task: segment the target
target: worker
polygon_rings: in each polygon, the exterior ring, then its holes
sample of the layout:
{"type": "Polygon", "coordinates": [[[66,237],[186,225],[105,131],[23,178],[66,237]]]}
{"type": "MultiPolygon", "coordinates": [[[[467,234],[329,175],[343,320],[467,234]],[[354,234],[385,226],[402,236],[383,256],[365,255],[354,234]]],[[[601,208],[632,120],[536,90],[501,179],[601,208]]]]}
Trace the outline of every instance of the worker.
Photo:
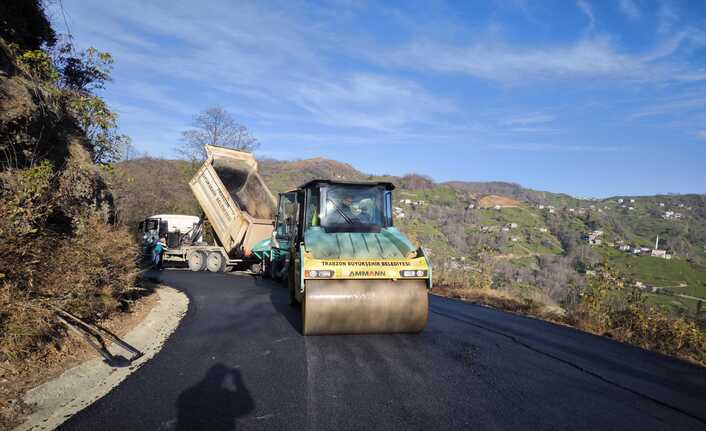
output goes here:
{"type": "Polygon", "coordinates": [[[355,221],[356,219],[355,215],[354,215],[351,207],[353,203],[353,197],[349,195],[345,195],[341,201],[340,209],[341,211],[341,215],[348,219],[348,220],[355,221]]]}
{"type": "Polygon", "coordinates": [[[152,252],[153,256],[153,268],[161,271],[163,264],[163,256],[164,252],[167,248],[166,242],[165,238],[161,237],[159,241],[154,244],[152,252]]]}

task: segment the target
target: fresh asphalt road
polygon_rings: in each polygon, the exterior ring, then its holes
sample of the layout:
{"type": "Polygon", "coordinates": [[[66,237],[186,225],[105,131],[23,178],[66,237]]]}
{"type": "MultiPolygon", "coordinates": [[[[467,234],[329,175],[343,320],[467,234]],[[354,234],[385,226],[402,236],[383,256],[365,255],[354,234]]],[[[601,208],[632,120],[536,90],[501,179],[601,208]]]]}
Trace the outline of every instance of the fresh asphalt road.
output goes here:
{"type": "Polygon", "coordinates": [[[161,281],[186,293],[190,299],[188,312],[161,352],[110,393],[66,422],[61,429],[80,430],[239,430],[444,429],[637,429],[706,430],[706,369],[575,330],[458,301],[431,296],[428,327],[420,334],[333,336],[302,337],[300,312],[288,306],[287,290],[274,283],[247,275],[199,273],[171,270],[156,275],[161,281]]]}

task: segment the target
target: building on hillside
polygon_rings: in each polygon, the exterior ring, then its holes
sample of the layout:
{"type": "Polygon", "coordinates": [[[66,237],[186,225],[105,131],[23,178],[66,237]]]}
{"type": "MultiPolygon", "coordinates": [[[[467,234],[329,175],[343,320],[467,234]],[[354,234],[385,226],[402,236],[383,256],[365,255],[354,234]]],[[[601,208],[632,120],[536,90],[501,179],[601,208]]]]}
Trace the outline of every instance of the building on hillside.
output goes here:
{"type": "Polygon", "coordinates": [[[630,203],[635,203],[635,199],[630,199],[630,203]]]}
{"type": "Polygon", "coordinates": [[[627,244],[620,244],[618,247],[619,250],[624,251],[629,251],[631,250],[631,246],[627,244]]]}
{"type": "Polygon", "coordinates": [[[539,204],[538,207],[538,209],[542,210],[545,209],[545,205],[541,204],[539,204]]]}
{"type": "Polygon", "coordinates": [[[547,231],[549,230],[545,227],[541,227],[540,229],[539,227],[539,231],[543,233],[549,232],[547,231]]]}
{"type": "Polygon", "coordinates": [[[555,209],[553,208],[549,208],[548,211],[549,213],[553,214],[555,213],[555,209]]]}
{"type": "Polygon", "coordinates": [[[602,244],[602,237],[604,232],[601,230],[596,230],[586,234],[582,235],[581,238],[582,240],[586,241],[591,245],[598,245],[602,244]]]}
{"type": "Polygon", "coordinates": [[[519,238],[517,237],[511,237],[511,241],[514,242],[518,242],[519,240],[519,238]]]}
{"type": "Polygon", "coordinates": [[[623,204],[624,200],[624,199],[621,198],[616,201],[620,204],[623,204]]]}
{"type": "Polygon", "coordinates": [[[500,205],[495,205],[493,208],[496,210],[501,210],[502,208],[502,206],[500,205]]]}
{"type": "Polygon", "coordinates": [[[473,203],[469,203],[469,204],[466,209],[468,210],[475,209],[475,204],[473,203]]]}
{"type": "Polygon", "coordinates": [[[666,250],[662,250],[655,249],[651,250],[651,256],[654,257],[665,258],[666,260],[666,254],[667,256],[666,250]]]}
{"type": "Polygon", "coordinates": [[[412,203],[412,200],[408,199],[401,199],[399,202],[402,204],[406,204],[408,205],[412,203]]]}
{"type": "Polygon", "coordinates": [[[665,204],[662,202],[660,202],[659,205],[659,207],[665,207],[665,204]]]}
{"type": "Polygon", "coordinates": [[[505,226],[501,228],[501,231],[505,232],[509,232],[510,230],[510,228],[506,226],[505,226]]]}
{"type": "Polygon", "coordinates": [[[518,224],[516,223],[509,223],[505,226],[508,227],[510,229],[514,229],[518,228],[518,224]]]}

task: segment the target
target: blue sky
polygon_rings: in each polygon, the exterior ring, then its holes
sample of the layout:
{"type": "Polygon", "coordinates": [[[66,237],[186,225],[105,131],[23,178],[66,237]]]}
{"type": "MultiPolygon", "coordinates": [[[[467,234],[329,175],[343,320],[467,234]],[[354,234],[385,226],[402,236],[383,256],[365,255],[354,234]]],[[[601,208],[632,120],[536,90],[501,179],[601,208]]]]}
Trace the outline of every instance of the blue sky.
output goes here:
{"type": "Polygon", "coordinates": [[[262,141],[258,157],[297,159],[320,156],[345,161],[367,173],[402,175],[411,171],[428,175],[437,180],[510,181],[538,189],[597,197],[621,194],[706,192],[706,1],[631,0],[479,1],[372,2],[349,0],[324,2],[148,1],[99,1],[62,0],[66,23],[56,3],[50,12],[58,31],[69,29],[78,45],[112,52],[115,59],[114,80],[103,94],[119,114],[120,129],[132,137],[137,148],[156,156],[173,157],[182,131],[188,128],[193,114],[211,105],[221,104],[262,141]]]}

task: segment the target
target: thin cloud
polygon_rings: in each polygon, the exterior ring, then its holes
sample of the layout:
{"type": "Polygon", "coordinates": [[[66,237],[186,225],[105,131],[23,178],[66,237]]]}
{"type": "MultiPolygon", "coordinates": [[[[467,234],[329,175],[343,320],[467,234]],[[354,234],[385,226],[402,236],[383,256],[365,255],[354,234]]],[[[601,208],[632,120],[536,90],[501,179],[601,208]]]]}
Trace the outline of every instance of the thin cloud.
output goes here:
{"type": "Polygon", "coordinates": [[[667,34],[671,32],[673,28],[679,21],[679,16],[675,10],[673,5],[670,1],[666,0],[660,0],[658,9],[657,11],[658,33],[663,34],[667,34]]]}
{"type": "Polygon", "coordinates": [[[382,61],[391,66],[400,66],[439,72],[464,74],[488,80],[521,83],[533,80],[554,78],[575,79],[586,77],[600,77],[641,81],[670,81],[674,75],[690,73],[689,69],[666,60],[687,42],[701,47],[706,42],[700,39],[698,31],[685,31],[659,42],[652,50],[637,54],[621,53],[608,37],[597,37],[585,38],[569,45],[526,49],[506,45],[494,40],[478,42],[465,46],[437,43],[426,40],[415,41],[386,55],[382,61]]]}
{"type": "Polygon", "coordinates": [[[706,130],[699,130],[701,131],[697,131],[696,134],[697,139],[704,140],[706,140],[706,130]]]}
{"type": "Polygon", "coordinates": [[[292,101],[316,116],[321,123],[338,127],[365,128],[380,130],[397,129],[411,123],[423,123],[438,114],[452,112],[455,108],[454,103],[430,94],[414,82],[373,74],[356,74],[346,78],[340,78],[335,81],[312,81],[296,87],[291,95],[292,101]]]}
{"type": "Polygon", "coordinates": [[[701,96],[699,97],[694,97],[668,101],[643,107],[643,108],[628,117],[633,120],[642,118],[666,115],[695,111],[703,111],[706,106],[706,96],[701,96]]]}
{"type": "Polygon", "coordinates": [[[502,124],[509,125],[528,125],[532,124],[545,123],[553,121],[556,117],[540,112],[534,112],[526,114],[520,115],[509,118],[502,121],[502,124]]]}
{"type": "Polygon", "coordinates": [[[595,27],[595,16],[594,16],[591,4],[584,0],[577,0],[576,4],[581,11],[585,14],[589,21],[588,30],[593,30],[595,27]]]}
{"type": "Polygon", "coordinates": [[[619,0],[619,8],[621,12],[631,20],[639,20],[641,17],[641,10],[637,5],[634,0],[619,0]]]}
{"type": "Polygon", "coordinates": [[[560,133],[562,129],[547,127],[516,127],[507,130],[515,133],[534,133],[553,134],[560,133]]]}
{"type": "Polygon", "coordinates": [[[623,150],[618,147],[581,146],[583,145],[561,145],[553,144],[531,143],[526,143],[524,144],[500,144],[492,145],[491,147],[498,150],[515,151],[538,152],[613,152],[623,150]]]}

